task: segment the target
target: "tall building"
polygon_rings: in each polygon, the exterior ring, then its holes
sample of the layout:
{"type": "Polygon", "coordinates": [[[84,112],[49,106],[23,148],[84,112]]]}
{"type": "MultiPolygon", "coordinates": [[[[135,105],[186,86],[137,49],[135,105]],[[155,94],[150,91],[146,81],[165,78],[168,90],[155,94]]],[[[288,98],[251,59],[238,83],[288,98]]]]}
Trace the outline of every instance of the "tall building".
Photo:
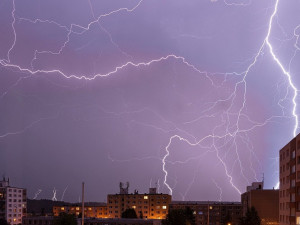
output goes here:
{"type": "Polygon", "coordinates": [[[300,134],[299,134],[294,138],[286,145],[280,150],[280,158],[279,163],[280,173],[279,180],[280,178],[279,211],[279,221],[280,225],[284,225],[289,224],[293,225],[296,224],[300,224],[300,134]]]}
{"type": "Polygon", "coordinates": [[[0,218],[2,218],[12,225],[14,225],[22,223],[22,217],[26,215],[26,203],[27,199],[26,194],[26,189],[21,188],[13,187],[9,185],[9,179],[7,179],[7,181],[4,177],[3,179],[0,183],[0,218]]]}
{"type": "Polygon", "coordinates": [[[232,202],[200,201],[172,201],[170,205],[170,210],[175,209],[184,209],[188,207],[192,209],[195,216],[196,225],[208,225],[206,224],[215,225],[238,225],[240,221],[242,214],[242,206],[240,202],[232,202]]]}
{"type": "Polygon", "coordinates": [[[261,225],[278,225],[279,221],[279,190],[270,189],[270,190],[263,189],[263,182],[255,182],[251,184],[253,185],[247,187],[247,191],[241,195],[241,199],[243,208],[243,216],[245,216],[248,209],[252,208],[253,206],[256,210],[261,220],[261,225]]]}

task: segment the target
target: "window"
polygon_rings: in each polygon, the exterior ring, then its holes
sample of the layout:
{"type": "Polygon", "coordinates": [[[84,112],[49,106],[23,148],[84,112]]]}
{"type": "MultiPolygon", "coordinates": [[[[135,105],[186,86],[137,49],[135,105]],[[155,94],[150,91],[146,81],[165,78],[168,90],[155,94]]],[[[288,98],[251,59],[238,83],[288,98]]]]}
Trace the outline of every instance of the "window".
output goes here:
{"type": "Polygon", "coordinates": [[[144,199],[148,199],[148,196],[144,196],[144,199]]]}
{"type": "Polygon", "coordinates": [[[291,196],[291,202],[295,202],[295,193],[292,193],[291,196]]]}
{"type": "Polygon", "coordinates": [[[167,209],[167,206],[162,206],[162,209],[167,209]]]}

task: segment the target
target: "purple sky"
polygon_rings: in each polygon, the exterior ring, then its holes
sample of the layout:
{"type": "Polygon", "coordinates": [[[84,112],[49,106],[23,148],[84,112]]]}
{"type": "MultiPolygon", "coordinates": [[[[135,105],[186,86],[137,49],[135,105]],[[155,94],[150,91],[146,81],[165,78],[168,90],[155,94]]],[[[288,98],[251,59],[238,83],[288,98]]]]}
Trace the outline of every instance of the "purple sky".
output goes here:
{"type": "Polygon", "coordinates": [[[86,181],[87,201],[105,201],[107,193],[118,193],[118,183],[129,181],[131,191],[137,189],[143,193],[148,191],[149,186],[158,186],[160,192],[168,193],[172,190],[174,200],[240,200],[240,195],[251,182],[265,178],[265,187],[272,188],[278,183],[278,152],[297,132],[295,115],[299,114],[298,97],[293,100],[296,88],[300,88],[300,44],[298,39],[300,32],[300,0],[265,0],[174,0],[141,0],[46,0],[1,0],[0,6],[0,173],[10,177],[12,185],[26,187],[29,198],[33,198],[38,190],[42,190],[37,198],[52,198],[54,187],[57,191],[57,200],[62,199],[73,202],[78,201],[82,181],[86,181]]]}

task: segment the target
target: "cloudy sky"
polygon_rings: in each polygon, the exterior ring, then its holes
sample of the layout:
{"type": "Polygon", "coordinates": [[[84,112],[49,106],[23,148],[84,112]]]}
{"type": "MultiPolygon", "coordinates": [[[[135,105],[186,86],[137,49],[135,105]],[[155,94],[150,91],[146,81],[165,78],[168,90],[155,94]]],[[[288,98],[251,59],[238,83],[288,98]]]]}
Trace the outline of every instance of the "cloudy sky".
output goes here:
{"type": "Polygon", "coordinates": [[[1,0],[0,8],[0,174],[10,177],[12,186],[27,187],[29,198],[34,198],[37,191],[41,190],[37,198],[52,198],[54,187],[56,191],[56,198],[74,202],[79,200],[82,180],[86,183],[87,201],[106,201],[107,193],[117,193],[120,181],[130,181],[130,191],[147,192],[150,186],[159,188],[159,192],[172,193],[175,200],[213,200],[240,201],[240,195],[251,182],[265,178],[265,188],[273,188],[278,183],[278,151],[299,132],[296,125],[300,109],[297,105],[300,97],[295,97],[296,89],[300,87],[300,44],[298,39],[300,32],[300,0],[264,0],[113,0],[1,0]]]}

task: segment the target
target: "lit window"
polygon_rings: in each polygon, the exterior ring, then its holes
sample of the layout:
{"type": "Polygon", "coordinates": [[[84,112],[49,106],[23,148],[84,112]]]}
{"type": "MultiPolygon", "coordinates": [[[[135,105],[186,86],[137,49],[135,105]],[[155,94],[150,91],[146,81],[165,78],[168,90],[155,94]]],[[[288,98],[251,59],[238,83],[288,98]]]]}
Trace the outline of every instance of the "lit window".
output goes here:
{"type": "Polygon", "coordinates": [[[162,209],[167,209],[167,206],[162,206],[162,209]]]}
{"type": "Polygon", "coordinates": [[[61,207],[62,212],[64,210],[66,209],[63,207],[61,207]]]}
{"type": "Polygon", "coordinates": [[[212,209],[214,207],[210,206],[209,209],[212,209]]]}
{"type": "Polygon", "coordinates": [[[132,206],[133,209],[136,209],[136,206],[132,206]]]}
{"type": "Polygon", "coordinates": [[[300,217],[296,217],[296,224],[299,225],[300,223],[300,217]]]}
{"type": "Polygon", "coordinates": [[[144,199],[148,199],[148,196],[144,196],[144,199]]]}
{"type": "Polygon", "coordinates": [[[79,210],[79,207],[76,207],[76,210],[79,210]]]}

